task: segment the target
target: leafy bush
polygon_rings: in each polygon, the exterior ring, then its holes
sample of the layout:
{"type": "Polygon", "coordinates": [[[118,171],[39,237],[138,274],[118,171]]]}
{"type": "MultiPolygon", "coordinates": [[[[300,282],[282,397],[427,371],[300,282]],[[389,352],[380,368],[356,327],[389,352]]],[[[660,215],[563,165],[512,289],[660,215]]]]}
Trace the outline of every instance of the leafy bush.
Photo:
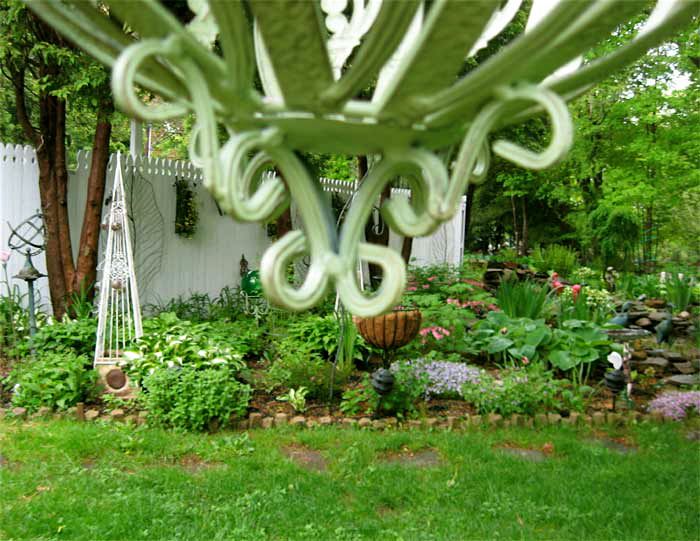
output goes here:
{"type": "Polygon", "coordinates": [[[333,365],[339,344],[339,323],[334,315],[321,316],[315,315],[307,315],[296,318],[288,323],[285,336],[278,344],[275,360],[266,375],[267,385],[272,388],[282,386],[291,388],[306,387],[310,396],[318,397],[329,392],[332,378],[334,388],[342,386],[348,379],[354,367],[354,359],[361,359],[369,350],[363,339],[356,333],[354,326],[346,323],[346,335],[334,374],[333,365]]]}
{"type": "Polygon", "coordinates": [[[164,313],[155,318],[144,321],[144,336],[136,341],[134,348],[125,352],[124,356],[128,362],[125,368],[135,382],[139,383],[150,373],[162,367],[192,366],[195,370],[224,365],[236,374],[246,366],[243,359],[257,341],[261,332],[257,327],[238,322],[234,324],[195,323],[181,320],[171,313],[164,313]]]}
{"type": "Polygon", "coordinates": [[[51,352],[65,352],[90,358],[94,356],[97,327],[97,319],[93,318],[73,319],[66,318],[62,321],[57,321],[50,319],[39,329],[31,342],[28,338],[17,346],[17,354],[21,357],[30,355],[32,347],[43,354],[51,352]]]}
{"type": "Polygon", "coordinates": [[[554,244],[550,244],[543,248],[540,246],[535,247],[532,253],[531,258],[532,265],[538,270],[543,272],[554,271],[565,277],[569,277],[577,264],[577,252],[565,246],[554,244]]]}
{"type": "Polygon", "coordinates": [[[660,280],[658,276],[653,274],[639,276],[629,273],[623,273],[617,281],[616,288],[622,295],[628,298],[635,298],[645,294],[649,298],[660,298],[662,293],[662,289],[660,280]]]}
{"type": "Polygon", "coordinates": [[[476,324],[474,331],[467,336],[467,347],[472,355],[500,355],[504,363],[519,366],[526,366],[536,361],[547,361],[555,368],[570,373],[573,378],[580,382],[584,382],[591,370],[591,363],[606,358],[613,346],[607,335],[594,323],[589,321],[571,320],[565,321],[560,328],[552,330],[541,320],[534,320],[526,318],[510,318],[502,312],[490,312],[486,319],[476,324]]]}
{"type": "Polygon", "coordinates": [[[533,319],[537,319],[543,316],[547,305],[548,293],[548,287],[529,281],[520,282],[515,280],[503,280],[500,284],[496,294],[498,305],[503,312],[512,318],[523,317],[533,319]]]}
{"type": "Polygon", "coordinates": [[[669,302],[673,304],[676,310],[681,311],[686,310],[692,301],[693,299],[693,285],[692,280],[688,277],[682,277],[675,273],[671,273],[664,284],[666,291],[666,297],[669,302]]]}
{"type": "Polygon", "coordinates": [[[411,415],[415,413],[417,403],[425,396],[427,388],[429,384],[428,374],[415,371],[414,368],[404,363],[394,363],[391,368],[394,378],[394,384],[392,390],[386,395],[377,401],[376,409],[402,417],[411,415]]]}
{"type": "Polygon", "coordinates": [[[517,414],[533,415],[539,412],[558,412],[583,411],[584,407],[583,393],[572,390],[568,381],[554,379],[551,373],[537,370],[512,369],[500,372],[500,380],[483,371],[479,383],[467,383],[463,386],[462,393],[465,401],[472,403],[479,414],[497,413],[506,416],[517,414]]]}
{"type": "Polygon", "coordinates": [[[249,386],[234,379],[229,370],[218,368],[207,368],[199,370],[192,366],[185,366],[179,369],[159,368],[144,379],[144,401],[149,413],[149,422],[162,426],[186,430],[199,431],[219,425],[226,425],[232,415],[239,417],[245,413],[251,396],[251,390],[249,386]]]}
{"type": "Polygon", "coordinates": [[[558,296],[556,304],[557,305],[556,316],[560,324],[566,320],[573,319],[593,321],[599,324],[605,323],[614,311],[614,304],[612,295],[605,290],[588,287],[582,287],[577,297],[575,297],[571,288],[564,288],[558,296]]]}
{"type": "Polygon", "coordinates": [[[144,307],[144,312],[156,316],[165,312],[173,312],[179,319],[197,322],[211,321],[233,321],[241,318],[243,314],[243,305],[241,296],[238,288],[227,286],[220,291],[219,295],[213,298],[208,293],[193,293],[188,296],[178,296],[165,303],[151,304],[144,307]]]}
{"type": "Polygon", "coordinates": [[[49,407],[53,409],[63,409],[88,400],[96,395],[96,387],[97,375],[95,371],[85,366],[91,366],[88,358],[67,352],[58,353],[50,352],[43,354],[35,360],[30,360],[18,365],[7,378],[5,383],[13,388],[12,402],[14,406],[26,407],[29,411],[34,411],[43,406],[49,407]]]}

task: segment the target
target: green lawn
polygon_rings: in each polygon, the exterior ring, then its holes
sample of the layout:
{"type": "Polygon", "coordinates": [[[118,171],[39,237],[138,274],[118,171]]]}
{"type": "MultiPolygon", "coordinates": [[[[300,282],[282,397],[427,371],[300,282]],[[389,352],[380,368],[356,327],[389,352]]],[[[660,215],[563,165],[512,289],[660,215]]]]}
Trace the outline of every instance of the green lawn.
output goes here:
{"type": "Polygon", "coordinates": [[[522,429],[458,432],[370,432],[333,428],[303,431],[279,430],[209,435],[176,434],[153,429],[60,421],[0,425],[0,539],[111,539],[260,540],[264,539],[335,540],[594,539],[686,540],[700,537],[700,446],[686,438],[689,426],[643,425],[607,435],[622,439],[632,451],[626,454],[603,445],[601,432],[563,427],[536,431],[522,429]],[[545,450],[538,463],[504,453],[502,446],[545,450]],[[310,464],[301,465],[288,454],[306,453],[310,464]]]}

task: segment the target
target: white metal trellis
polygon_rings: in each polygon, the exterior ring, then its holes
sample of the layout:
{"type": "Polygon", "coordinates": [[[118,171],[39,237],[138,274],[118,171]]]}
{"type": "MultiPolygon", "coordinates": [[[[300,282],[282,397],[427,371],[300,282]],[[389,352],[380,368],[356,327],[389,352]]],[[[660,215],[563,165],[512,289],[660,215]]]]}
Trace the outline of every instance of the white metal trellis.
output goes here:
{"type": "Polygon", "coordinates": [[[106,223],[108,235],[99,294],[99,306],[98,325],[94,365],[115,365],[121,360],[124,349],[133,339],[141,337],[143,333],[142,329],[140,305],[129,231],[129,227],[121,167],[120,154],[116,156],[115,175],[109,214],[106,223]]]}

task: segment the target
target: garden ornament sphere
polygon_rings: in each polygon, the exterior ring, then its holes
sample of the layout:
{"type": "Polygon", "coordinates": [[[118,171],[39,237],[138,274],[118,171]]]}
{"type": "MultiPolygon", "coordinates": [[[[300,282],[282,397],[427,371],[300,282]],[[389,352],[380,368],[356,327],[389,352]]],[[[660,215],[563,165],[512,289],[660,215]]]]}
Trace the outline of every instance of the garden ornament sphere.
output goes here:
{"type": "Polygon", "coordinates": [[[260,279],[260,274],[258,270],[254,270],[246,273],[241,281],[241,288],[243,292],[250,296],[260,296],[262,292],[262,285],[260,279]]]}
{"type": "Polygon", "coordinates": [[[161,121],[194,113],[196,120],[190,147],[191,160],[203,169],[205,182],[223,210],[240,221],[269,222],[294,200],[304,227],[286,234],[268,249],[261,262],[261,280],[269,300],[293,310],[306,310],[320,301],[333,284],[349,312],[366,317],[389,310],[401,296],[406,274],[401,256],[389,248],[364,242],[364,226],[385,186],[400,175],[411,184],[412,199],[388,199],[381,210],[388,225],[402,236],[426,236],[454,215],[468,184],[484,181],[492,153],[530,170],[548,168],[564,157],[572,143],[573,127],[566,103],[687,24],[699,9],[696,0],[660,0],[634,39],[599,59],[580,65],[581,56],[647,7],[648,2],[635,0],[534,0],[526,31],[461,79],[463,63],[503,29],[519,8],[523,0],[434,0],[427,8],[421,1],[341,0],[302,1],[268,0],[187,0],[195,19],[184,25],[162,4],[152,0],[24,0],[31,9],[75,43],[112,68],[112,86],[117,105],[130,115],[148,121],[161,121]],[[375,156],[338,233],[330,207],[319,185],[296,155],[301,151],[375,156]],[[489,141],[489,132],[540,113],[547,114],[551,127],[550,145],[539,153],[504,140],[489,141]],[[381,266],[384,280],[376,291],[368,295],[358,284],[357,271],[360,261],[381,266]],[[285,280],[289,262],[307,256],[311,267],[299,288],[285,280]],[[136,90],[141,86],[163,98],[157,103],[144,103],[136,90]],[[455,162],[446,165],[438,153],[459,145],[455,162]],[[262,173],[274,167],[282,174],[261,182],[262,173]],[[371,99],[359,98],[377,80],[371,99]],[[228,140],[220,144],[220,125],[228,131],[228,140]],[[262,93],[255,87],[258,79],[264,84],[262,93]]]}

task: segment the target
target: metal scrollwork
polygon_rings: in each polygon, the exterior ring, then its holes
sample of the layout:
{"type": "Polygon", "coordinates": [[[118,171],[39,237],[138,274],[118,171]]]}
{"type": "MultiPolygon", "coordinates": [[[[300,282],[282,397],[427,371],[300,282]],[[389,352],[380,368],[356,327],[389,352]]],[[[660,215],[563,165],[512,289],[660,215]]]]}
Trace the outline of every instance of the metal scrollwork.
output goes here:
{"type": "Polygon", "coordinates": [[[581,66],[580,60],[590,48],[644,9],[645,2],[602,0],[578,1],[534,0],[525,32],[461,79],[464,58],[474,55],[512,19],[522,2],[435,0],[427,11],[420,0],[397,2],[362,0],[320,0],[321,16],[313,3],[278,0],[248,0],[246,7],[236,1],[187,0],[197,17],[184,26],[161,4],[152,0],[106,0],[101,4],[68,0],[24,0],[37,14],[113,69],[112,85],[117,104],[130,115],[157,122],[193,112],[196,119],[190,146],[191,160],[203,170],[206,185],[224,211],[241,221],[270,221],[294,200],[304,227],[279,239],[266,251],[261,264],[261,282],[270,301],[293,310],[305,310],[321,300],[333,283],[343,304],[355,315],[368,316],[388,310],[399,300],[407,272],[399,255],[388,248],[365,243],[362,231],[384,188],[398,176],[410,183],[412,197],[386,201],[381,211],[387,225],[404,236],[427,235],[453,216],[468,185],[485,181],[492,153],[533,171],[550,167],[565,156],[572,143],[573,125],[565,102],[578,96],[610,73],[640,56],[696,16],[697,2],[682,0],[660,0],[636,37],[606,56],[581,66]],[[298,151],[374,155],[373,164],[353,198],[340,233],[318,183],[296,156],[298,151]],[[490,133],[541,112],[549,116],[551,139],[546,149],[536,152],[505,140],[489,141],[490,133]],[[356,274],[359,262],[375,263],[384,271],[380,288],[369,294],[359,286],[356,274]],[[309,259],[309,269],[298,288],[286,280],[287,265],[300,258],[309,259]],[[454,163],[446,167],[435,151],[460,144],[454,163]],[[157,104],[143,103],[135,91],[141,85],[163,97],[157,104]],[[371,99],[356,98],[375,78],[379,82],[371,99]],[[134,28],[141,40],[124,33],[123,28],[134,28]],[[256,90],[255,64],[264,92],[256,90]],[[221,126],[229,138],[220,143],[221,126]],[[263,174],[274,167],[280,176],[263,174]]]}

